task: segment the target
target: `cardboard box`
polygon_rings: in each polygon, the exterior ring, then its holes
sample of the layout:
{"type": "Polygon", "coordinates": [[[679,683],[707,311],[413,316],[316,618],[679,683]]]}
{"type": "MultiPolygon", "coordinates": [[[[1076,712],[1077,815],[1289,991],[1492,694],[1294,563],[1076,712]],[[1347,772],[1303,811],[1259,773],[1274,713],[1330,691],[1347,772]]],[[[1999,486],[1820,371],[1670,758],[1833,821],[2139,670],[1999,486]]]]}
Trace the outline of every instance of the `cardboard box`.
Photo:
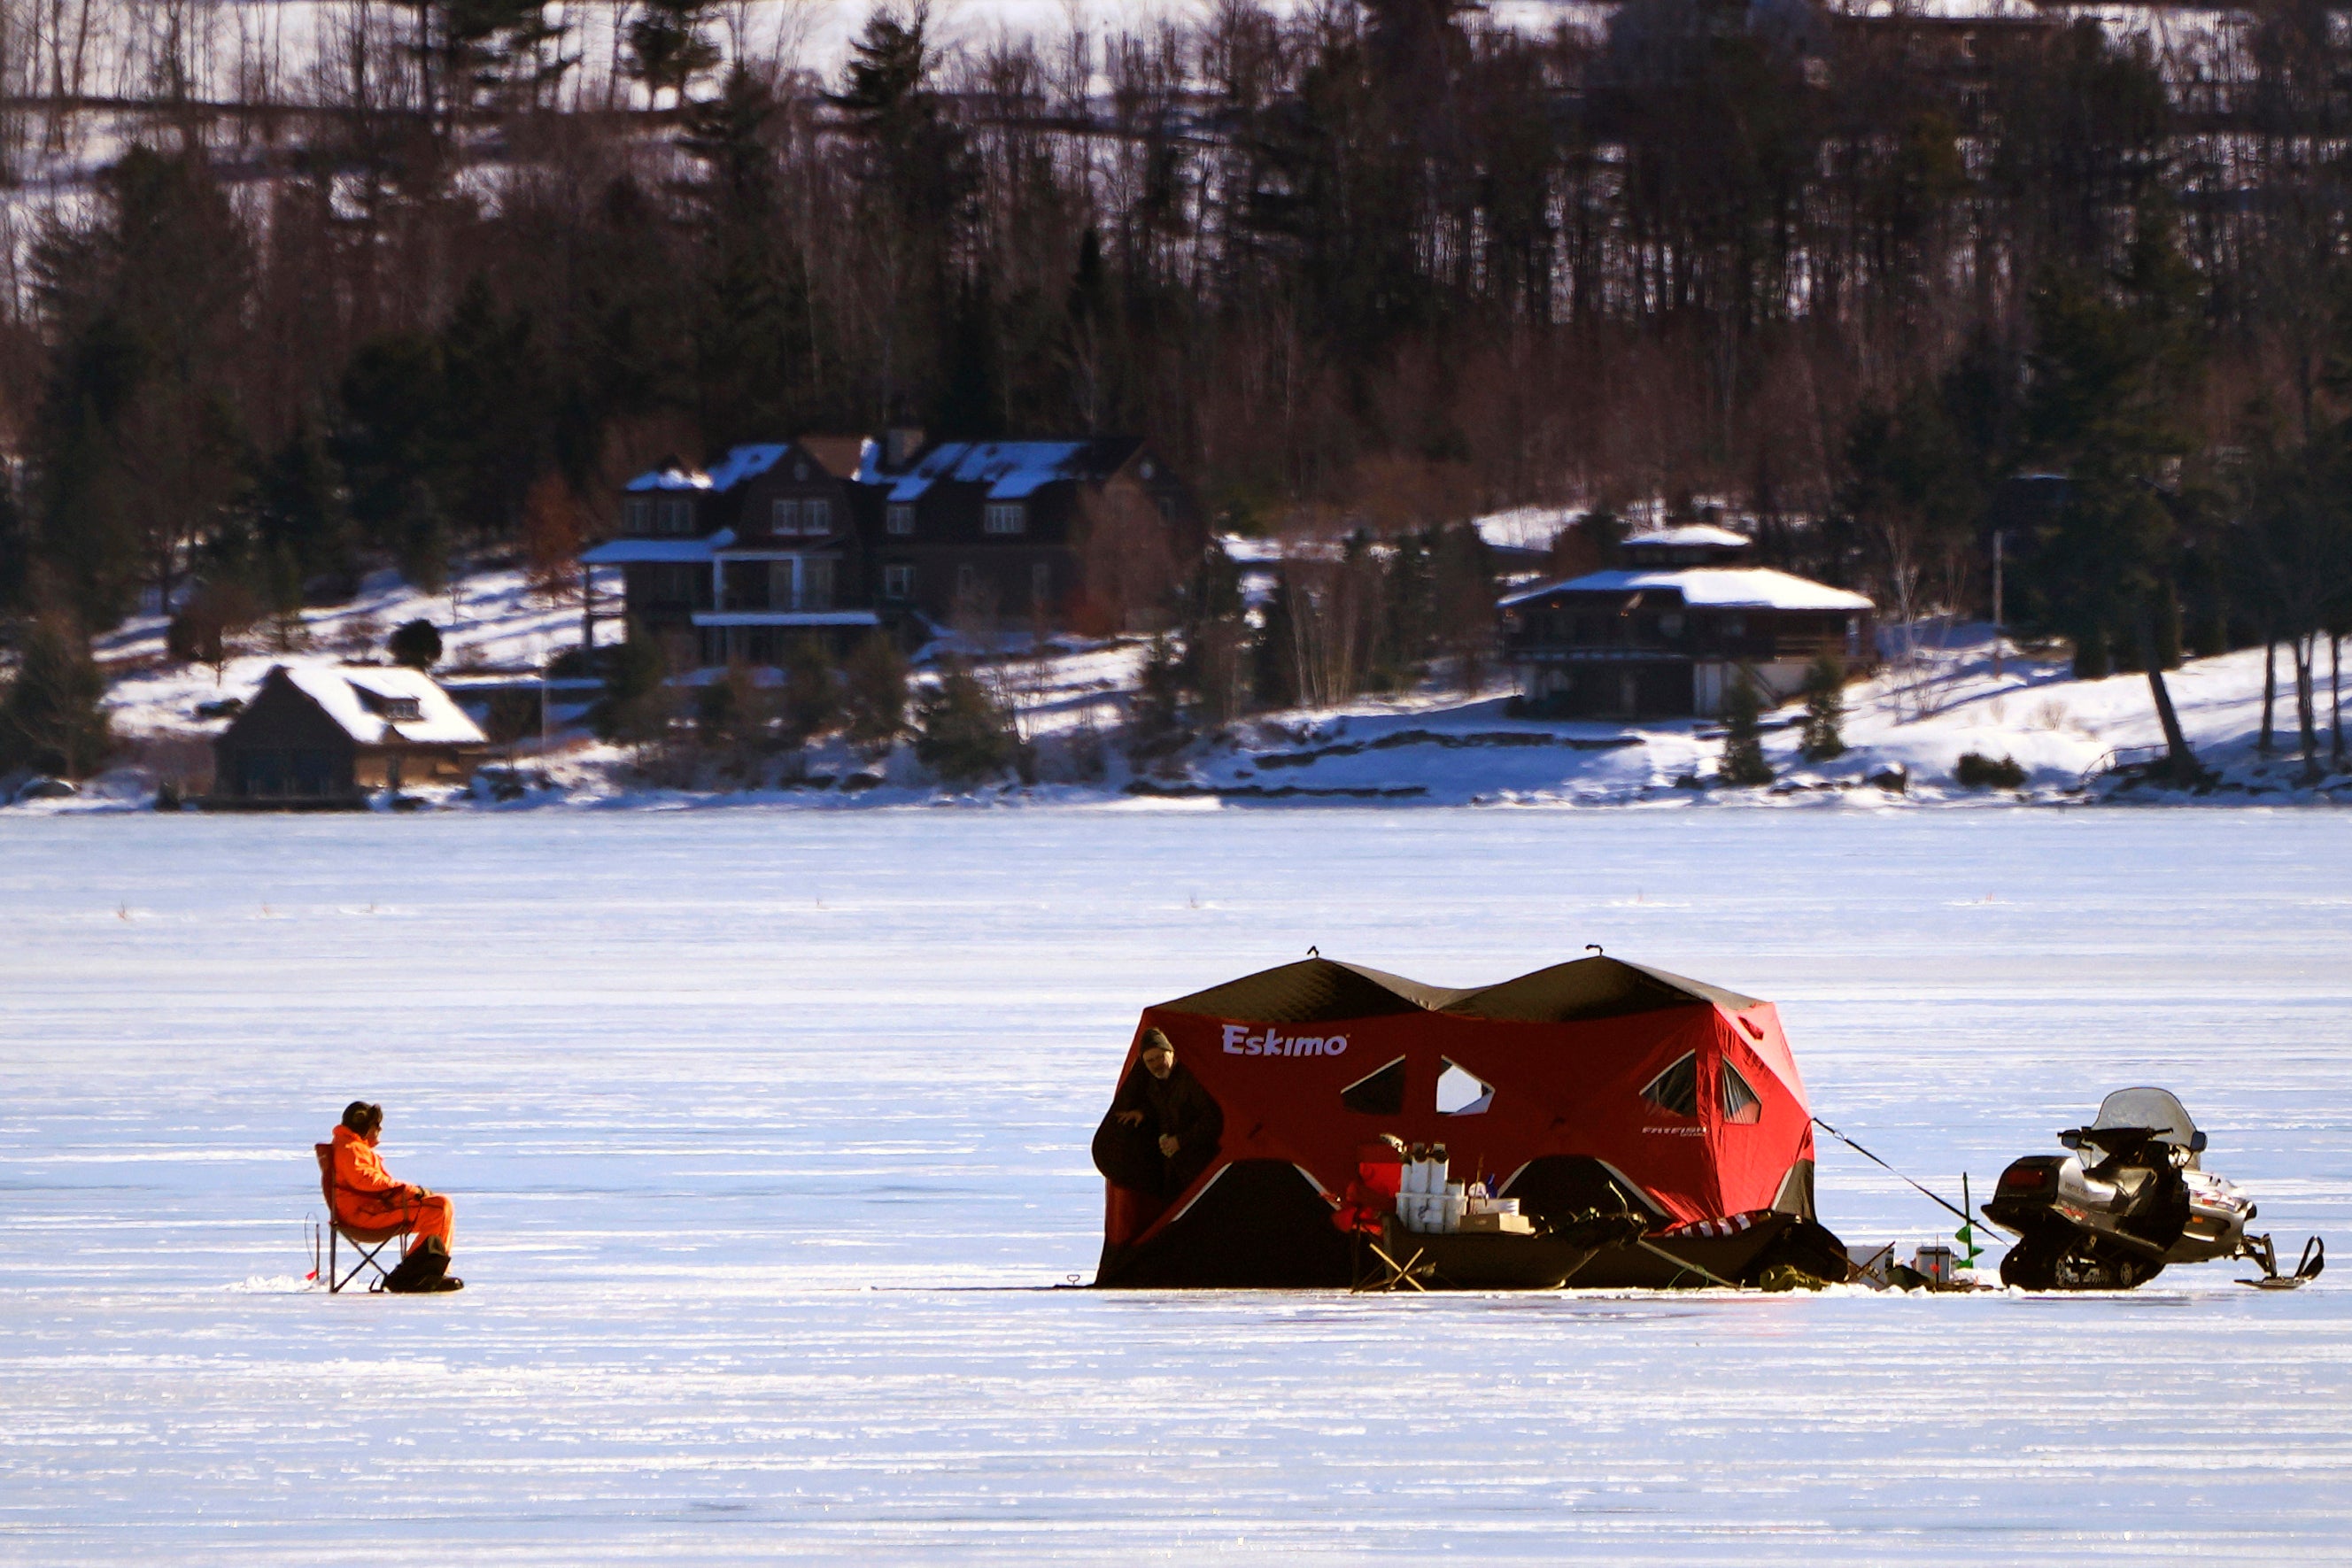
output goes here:
{"type": "Polygon", "coordinates": [[[1528,1216],[1513,1213],[1474,1214],[1464,1216],[1460,1225],[1463,1233],[1533,1235],[1535,1228],[1528,1216]]]}

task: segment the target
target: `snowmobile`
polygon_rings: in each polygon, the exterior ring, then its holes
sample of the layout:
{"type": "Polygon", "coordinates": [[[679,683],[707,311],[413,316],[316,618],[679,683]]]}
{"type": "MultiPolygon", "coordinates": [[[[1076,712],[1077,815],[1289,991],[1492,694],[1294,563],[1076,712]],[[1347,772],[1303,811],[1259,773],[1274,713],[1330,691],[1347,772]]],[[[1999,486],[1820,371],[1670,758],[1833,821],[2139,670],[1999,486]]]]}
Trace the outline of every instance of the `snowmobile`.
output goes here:
{"type": "Polygon", "coordinates": [[[2091,1124],[2058,1134],[2064,1155],[2026,1155],[2009,1166],[1982,1212],[1991,1223],[2021,1238],[2000,1264],[2002,1284],[2028,1290],[2128,1290],[2153,1279],[2168,1265],[2246,1257],[2261,1268],[2262,1278],[2241,1282],[2269,1289],[2291,1289],[2318,1276],[2324,1267],[2324,1244],[2310,1238],[2294,1275],[2282,1276],[2270,1236],[2247,1236],[2257,1207],[2232,1183],[2200,1167],[2207,1141],[2174,1094],[2142,1086],[2108,1094],[2091,1124]]]}

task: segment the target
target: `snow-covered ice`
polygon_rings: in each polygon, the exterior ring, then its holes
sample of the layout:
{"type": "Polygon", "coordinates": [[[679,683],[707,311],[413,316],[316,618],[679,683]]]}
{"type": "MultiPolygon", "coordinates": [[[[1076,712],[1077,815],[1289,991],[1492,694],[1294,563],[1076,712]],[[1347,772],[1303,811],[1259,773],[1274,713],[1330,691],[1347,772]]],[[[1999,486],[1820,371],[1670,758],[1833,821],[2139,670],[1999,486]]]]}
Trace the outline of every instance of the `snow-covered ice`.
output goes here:
{"type": "MultiPolygon", "coordinates": [[[[655,1560],[1300,1561],[2344,1560],[2352,1543],[2352,1316],[2338,1276],[2284,1297],[2240,1290],[2231,1266],[2174,1271],[2127,1298],[1104,1294],[1050,1288],[1091,1271],[1101,1202],[1085,1147],[1139,1007],[1307,946],[1448,984],[1507,977],[1588,943],[1778,999],[1820,1113],[1939,1189],[1991,1177],[2126,1082],[2177,1089],[2284,1242],[2352,1220],[2352,824],[2333,812],[1613,813],[1129,810],[0,819],[0,1560],[35,1562],[655,1560]],[[316,1142],[354,1094],[384,1102],[391,1168],[457,1196],[461,1296],[406,1301],[304,1291],[316,1142]]],[[[1852,1240],[1934,1239],[1937,1210],[1824,1139],[1824,1217],[1852,1240]]]]}

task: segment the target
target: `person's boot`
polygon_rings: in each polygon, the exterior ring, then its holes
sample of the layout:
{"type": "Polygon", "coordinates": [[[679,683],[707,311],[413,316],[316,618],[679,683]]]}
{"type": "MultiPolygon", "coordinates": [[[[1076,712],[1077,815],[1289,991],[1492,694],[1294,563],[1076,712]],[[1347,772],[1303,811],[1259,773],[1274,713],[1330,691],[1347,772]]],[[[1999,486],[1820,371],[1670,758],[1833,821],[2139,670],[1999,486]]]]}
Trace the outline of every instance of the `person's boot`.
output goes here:
{"type": "Polygon", "coordinates": [[[441,1289],[449,1260],[446,1249],[437,1239],[428,1239],[412,1249],[385,1279],[382,1289],[390,1293],[426,1293],[441,1289]]]}

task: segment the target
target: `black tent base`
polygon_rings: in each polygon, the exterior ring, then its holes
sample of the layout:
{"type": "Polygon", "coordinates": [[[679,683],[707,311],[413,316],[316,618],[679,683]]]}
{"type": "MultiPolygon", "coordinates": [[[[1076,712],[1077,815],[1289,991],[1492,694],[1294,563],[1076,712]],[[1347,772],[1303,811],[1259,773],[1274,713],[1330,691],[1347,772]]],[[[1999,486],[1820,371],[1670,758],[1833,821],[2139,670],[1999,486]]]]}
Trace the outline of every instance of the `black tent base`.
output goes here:
{"type": "Polygon", "coordinates": [[[1136,1288],[1346,1288],[1352,1281],[1350,1240],[1331,1224],[1331,1208],[1296,1166],[1277,1160],[1237,1161],[1219,1171],[1189,1207],[1148,1243],[1139,1247],[1106,1246],[1096,1281],[1097,1286],[1136,1288]]]}
{"type": "Polygon", "coordinates": [[[1577,1281],[1578,1272],[1594,1257],[1598,1249],[1557,1235],[1529,1236],[1478,1233],[1419,1233],[1405,1229],[1392,1217],[1386,1220],[1378,1246],[1392,1262],[1392,1269],[1370,1258],[1355,1282],[1358,1288],[1412,1289],[1402,1277],[1391,1281],[1389,1274],[1410,1275],[1413,1283],[1426,1290],[1551,1290],[1577,1281]]]}

